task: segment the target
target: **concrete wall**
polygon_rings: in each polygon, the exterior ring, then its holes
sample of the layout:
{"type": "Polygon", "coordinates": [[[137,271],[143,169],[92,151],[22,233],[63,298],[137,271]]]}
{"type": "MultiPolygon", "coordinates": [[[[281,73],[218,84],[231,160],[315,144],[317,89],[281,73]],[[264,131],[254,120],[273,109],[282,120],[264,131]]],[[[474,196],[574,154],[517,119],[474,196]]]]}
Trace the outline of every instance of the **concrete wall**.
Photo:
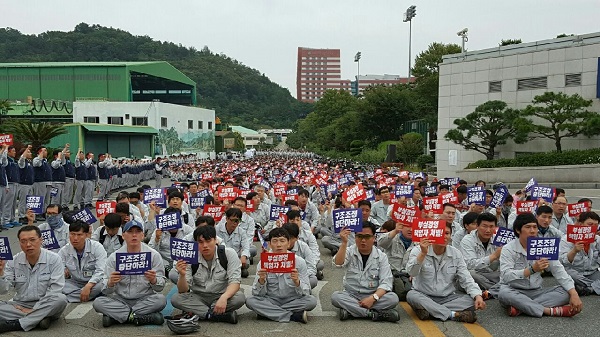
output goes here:
{"type": "MultiPolygon", "coordinates": [[[[600,165],[596,164],[589,164],[587,165],[574,165],[554,166],[532,167],[514,167],[483,169],[476,169],[460,170],[456,172],[457,176],[465,180],[469,183],[473,183],[478,180],[483,180],[490,184],[497,182],[501,182],[509,184],[517,183],[525,185],[533,176],[538,183],[567,183],[575,185],[579,184],[588,186],[600,184],[600,165]]],[[[590,189],[596,187],[586,187],[590,189]]]]}
{"type": "MultiPolygon", "coordinates": [[[[524,108],[529,105],[534,97],[547,91],[564,92],[569,95],[577,93],[586,99],[591,99],[593,103],[591,110],[600,112],[600,101],[597,97],[598,60],[600,56],[600,33],[527,43],[445,56],[440,68],[439,88],[438,133],[436,160],[439,176],[455,176],[457,171],[464,169],[469,163],[486,158],[477,152],[464,150],[461,146],[445,140],[444,137],[448,130],[455,128],[454,120],[463,117],[474,111],[476,107],[490,100],[500,100],[506,102],[510,108],[524,108]],[[547,88],[531,90],[517,90],[517,79],[547,76],[547,88]],[[581,85],[565,87],[565,74],[581,74],[581,85]],[[489,81],[502,81],[502,92],[489,92],[489,81]]],[[[517,145],[511,142],[496,149],[498,158],[514,158],[517,152],[529,153],[555,150],[554,141],[546,139],[537,139],[522,145],[517,145]]],[[[600,138],[596,137],[591,139],[581,137],[573,139],[565,139],[562,143],[563,149],[586,149],[600,147],[600,138]]]]}

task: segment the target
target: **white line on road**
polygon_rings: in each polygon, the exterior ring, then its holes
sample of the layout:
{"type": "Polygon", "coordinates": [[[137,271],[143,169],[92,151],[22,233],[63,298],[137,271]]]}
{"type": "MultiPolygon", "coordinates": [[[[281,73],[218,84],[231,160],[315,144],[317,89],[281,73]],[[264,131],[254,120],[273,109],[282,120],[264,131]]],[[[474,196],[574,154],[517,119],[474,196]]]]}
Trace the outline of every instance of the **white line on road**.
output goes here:
{"type": "Polygon", "coordinates": [[[78,304],[76,308],[69,313],[65,318],[65,320],[75,320],[83,318],[88,312],[92,310],[92,303],[94,302],[88,302],[86,303],[82,303],[78,304]]]}

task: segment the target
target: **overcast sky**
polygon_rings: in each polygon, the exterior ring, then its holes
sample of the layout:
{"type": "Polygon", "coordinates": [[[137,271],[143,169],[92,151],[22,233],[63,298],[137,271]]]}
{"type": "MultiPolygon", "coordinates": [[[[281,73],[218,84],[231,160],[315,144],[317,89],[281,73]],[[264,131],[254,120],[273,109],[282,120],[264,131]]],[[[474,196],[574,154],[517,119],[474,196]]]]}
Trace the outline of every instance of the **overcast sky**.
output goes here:
{"type": "Polygon", "coordinates": [[[223,53],[265,74],[273,81],[288,89],[295,96],[297,47],[341,48],[342,64],[342,78],[349,79],[355,77],[357,69],[352,57],[358,51],[362,51],[361,74],[398,74],[405,77],[408,72],[408,46],[409,24],[402,22],[403,14],[408,6],[417,5],[417,11],[412,30],[413,58],[433,41],[461,44],[456,33],[465,27],[469,29],[468,51],[494,47],[503,39],[519,39],[528,42],[552,38],[561,33],[582,34],[600,31],[598,16],[600,12],[600,0],[509,0],[499,1],[477,0],[440,0],[414,1],[380,0],[177,0],[173,1],[143,0],[50,0],[46,1],[22,0],[0,0],[1,17],[0,27],[11,27],[27,34],[38,34],[49,30],[72,31],[78,23],[83,22],[122,29],[137,35],[147,35],[156,40],[169,41],[200,49],[206,45],[214,52],[223,53]]]}

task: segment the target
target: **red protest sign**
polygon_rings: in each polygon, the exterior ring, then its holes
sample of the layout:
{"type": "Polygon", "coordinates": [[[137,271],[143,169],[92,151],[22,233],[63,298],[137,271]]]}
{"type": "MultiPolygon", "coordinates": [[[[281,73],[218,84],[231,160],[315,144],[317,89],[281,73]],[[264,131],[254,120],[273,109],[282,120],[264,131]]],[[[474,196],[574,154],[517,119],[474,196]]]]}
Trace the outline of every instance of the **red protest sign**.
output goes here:
{"type": "Polygon", "coordinates": [[[423,211],[427,213],[432,212],[435,214],[442,214],[443,212],[443,203],[441,203],[442,199],[438,197],[427,197],[423,198],[423,207],[424,205],[423,211]]]}
{"type": "Polygon", "coordinates": [[[591,210],[591,203],[589,202],[581,202],[583,203],[568,204],[567,208],[569,217],[578,217],[580,213],[586,212],[590,212],[591,210]]]}
{"type": "Polygon", "coordinates": [[[407,225],[412,225],[415,218],[418,218],[422,215],[419,209],[415,207],[407,207],[401,204],[393,204],[393,207],[391,217],[394,221],[407,225]]]}
{"type": "Polygon", "coordinates": [[[210,173],[202,173],[201,180],[211,180],[212,178],[212,174],[210,173]]]}
{"type": "Polygon", "coordinates": [[[287,187],[285,183],[278,183],[274,185],[273,190],[275,197],[279,198],[285,195],[286,195],[286,191],[287,187]]]}
{"type": "Polygon", "coordinates": [[[413,221],[412,226],[412,242],[420,242],[421,239],[425,238],[429,239],[432,243],[439,244],[443,244],[445,241],[445,235],[446,221],[442,220],[438,220],[418,219],[418,218],[413,221]]]}
{"type": "Polygon", "coordinates": [[[285,194],[283,200],[284,202],[288,200],[293,200],[297,202],[298,200],[298,195],[296,194],[289,194],[291,195],[285,194]]]}
{"type": "Polygon", "coordinates": [[[530,201],[517,201],[516,205],[516,209],[517,215],[521,214],[530,213],[535,213],[537,207],[538,201],[536,200],[532,200],[530,201]]]}
{"type": "Polygon", "coordinates": [[[590,226],[586,225],[573,225],[569,224],[567,227],[567,241],[572,243],[576,243],[581,242],[588,244],[594,242],[598,228],[598,225],[594,225],[590,226]]]}
{"type": "Polygon", "coordinates": [[[280,213],[278,217],[278,220],[280,223],[282,225],[286,223],[288,223],[288,216],[284,213],[280,213]]]}
{"type": "Polygon", "coordinates": [[[442,205],[446,203],[449,203],[455,205],[459,203],[458,201],[458,197],[453,193],[445,193],[447,194],[442,194],[437,197],[440,198],[440,202],[442,205]]]}
{"type": "Polygon", "coordinates": [[[96,211],[97,217],[100,217],[107,214],[116,212],[115,211],[116,205],[116,201],[104,201],[106,202],[97,201],[96,204],[96,211]]]}
{"type": "Polygon", "coordinates": [[[347,202],[352,203],[367,199],[366,198],[366,194],[363,186],[359,182],[359,184],[353,186],[352,188],[348,189],[342,193],[343,198],[347,201],[347,202]]]}
{"type": "Polygon", "coordinates": [[[224,200],[233,201],[238,195],[238,189],[234,187],[232,187],[218,186],[217,196],[219,200],[224,200]]]}
{"type": "Polygon", "coordinates": [[[319,176],[320,177],[316,177],[313,181],[315,186],[321,186],[328,185],[327,180],[319,176]]]}
{"type": "Polygon", "coordinates": [[[207,204],[203,206],[203,215],[205,216],[209,216],[213,217],[216,222],[220,221],[222,218],[225,211],[225,206],[217,206],[213,205],[207,204]]]}
{"type": "Polygon", "coordinates": [[[0,146],[7,145],[13,145],[13,135],[11,134],[0,134],[0,146]]]}
{"type": "Polygon", "coordinates": [[[262,252],[261,255],[261,267],[269,273],[291,273],[295,268],[295,253],[278,253],[262,252]]]}
{"type": "Polygon", "coordinates": [[[253,200],[247,200],[246,203],[246,211],[251,213],[255,211],[254,203],[253,200]]]}

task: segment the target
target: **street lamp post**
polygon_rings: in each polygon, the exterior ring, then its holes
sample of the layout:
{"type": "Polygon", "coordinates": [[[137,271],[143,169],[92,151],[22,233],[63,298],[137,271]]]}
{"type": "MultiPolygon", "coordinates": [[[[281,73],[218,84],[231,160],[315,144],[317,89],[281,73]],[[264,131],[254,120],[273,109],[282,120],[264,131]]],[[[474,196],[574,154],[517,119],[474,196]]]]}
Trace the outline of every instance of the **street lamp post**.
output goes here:
{"type": "Polygon", "coordinates": [[[356,87],[356,95],[358,98],[360,91],[359,83],[360,69],[360,65],[361,53],[360,51],[356,53],[354,58],[354,62],[357,62],[357,68],[356,87]]]}
{"type": "Polygon", "coordinates": [[[464,53],[465,53],[466,49],[465,48],[465,44],[468,40],[468,28],[464,28],[464,29],[458,32],[457,35],[462,38],[461,52],[464,53]]]}
{"type": "Polygon", "coordinates": [[[411,73],[411,56],[412,24],[412,20],[416,15],[416,5],[412,5],[405,11],[404,16],[403,22],[409,22],[409,50],[408,71],[408,80],[410,83],[411,73]]]}

